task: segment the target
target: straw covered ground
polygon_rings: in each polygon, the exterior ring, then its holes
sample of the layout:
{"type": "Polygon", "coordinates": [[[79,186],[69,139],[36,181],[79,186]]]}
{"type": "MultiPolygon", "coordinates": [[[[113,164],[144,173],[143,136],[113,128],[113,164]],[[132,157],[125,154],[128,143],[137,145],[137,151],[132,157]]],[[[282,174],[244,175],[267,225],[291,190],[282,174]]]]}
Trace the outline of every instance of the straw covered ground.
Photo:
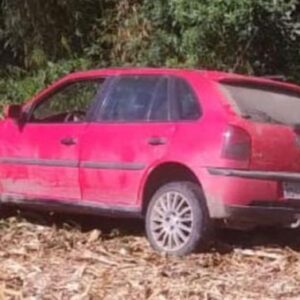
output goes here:
{"type": "Polygon", "coordinates": [[[100,222],[94,219],[70,218],[66,216],[53,217],[37,214],[28,217],[12,216],[2,220],[0,224],[0,300],[9,299],[155,299],[300,299],[300,242],[299,231],[267,229],[243,233],[231,231],[219,231],[218,241],[208,254],[196,254],[183,258],[168,257],[153,253],[144,237],[142,224],[138,222],[104,219],[100,222]]]}

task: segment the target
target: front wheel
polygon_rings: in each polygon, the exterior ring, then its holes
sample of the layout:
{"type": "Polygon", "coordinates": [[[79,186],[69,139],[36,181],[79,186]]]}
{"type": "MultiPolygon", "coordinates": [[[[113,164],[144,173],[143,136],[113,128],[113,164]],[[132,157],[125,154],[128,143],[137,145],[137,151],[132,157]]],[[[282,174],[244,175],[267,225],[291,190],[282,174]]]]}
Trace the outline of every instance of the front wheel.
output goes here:
{"type": "Polygon", "coordinates": [[[147,210],[146,219],[146,232],[150,243],[155,250],[173,255],[186,255],[207,246],[210,229],[210,222],[207,208],[205,203],[204,196],[199,186],[190,182],[172,182],[163,186],[155,193],[150,202],[147,210]]]}

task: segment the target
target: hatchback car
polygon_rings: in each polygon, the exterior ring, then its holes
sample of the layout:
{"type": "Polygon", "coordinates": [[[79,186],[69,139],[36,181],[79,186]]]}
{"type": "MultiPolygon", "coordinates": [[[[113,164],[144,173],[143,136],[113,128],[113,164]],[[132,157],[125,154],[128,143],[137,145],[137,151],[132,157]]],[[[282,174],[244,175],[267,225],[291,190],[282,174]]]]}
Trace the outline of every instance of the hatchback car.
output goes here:
{"type": "Polygon", "coordinates": [[[148,69],[112,69],[81,72],[68,75],[44,90],[30,101],[22,105],[10,105],[5,110],[5,118],[0,124],[0,197],[3,207],[10,205],[37,207],[51,210],[64,210],[73,212],[144,218],[149,241],[156,250],[170,254],[181,255],[187,254],[205,246],[212,228],[216,223],[239,228],[260,225],[297,225],[300,213],[300,88],[294,85],[265,79],[210,71],[163,69],[148,69]]]}

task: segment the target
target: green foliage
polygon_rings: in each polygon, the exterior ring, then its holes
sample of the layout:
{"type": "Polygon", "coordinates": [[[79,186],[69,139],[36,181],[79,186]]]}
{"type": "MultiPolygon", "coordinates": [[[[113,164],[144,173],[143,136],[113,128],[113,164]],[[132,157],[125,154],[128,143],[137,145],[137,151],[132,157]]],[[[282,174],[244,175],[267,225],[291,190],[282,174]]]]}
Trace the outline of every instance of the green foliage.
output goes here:
{"type": "Polygon", "coordinates": [[[1,68],[0,95],[4,102],[17,101],[28,97],[60,75],[76,68],[116,66],[161,66],[207,68],[261,75],[266,74],[282,74],[293,80],[300,80],[300,51],[298,46],[300,39],[300,5],[297,0],[143,0],[0,0],[0,64],[1,68]]]}
{"type": "Polygon", "coordinates": [[[28,68],[36,68],[47,65],[47,60],[54,60],[62,58],[69,58],[73,57],[73,51],[77,54],[81,52],[84,46],[88,41],[89,37],[89,33],[92,29],[95,19],[101,16],[102,7],[101,0],[96,1],[92,0],[49,0],[45,1],[35,0],[2,0],[0,3],[2,10],[2,25],[1,36],[4,43],[4,47],[10,50],[19,63],[28,68]]]}
{"type": "Polygon", "coordinates": [[[150,42],[151,22],[145,18],[142,9],[142,2],[137,0],[121,0],[119,1],[115,1],[113,6],[108,7],[103,13],[103,17],[96,20],[93,32],[93,42],[85,47],[85,55],[93,61],[97,61],[98,66],[113,66],[144,65],[149,64],[148,55],[148,49],[150,42]]]}
{"type": "Polygon", "coordinates": [[[4,78],[0,80],[0,98],[2,104],[14,103],[18,103],[22,102],[38,92],[38,91],[63,75],[67,74],[76,70],[86,70],[91,66],[89,61],[82,59],[73,59],[75,60],[61,61],[56,63],[48,62],[47,67],[38,71],[34,72],[29,76],[23,70],[15,68],[10,70],[8,74],[4,78]]]}
{"type": "Polygon", "coordinates": [[[94,61],[99,61],[99,66],[114,65],[138,65],[209,68],[253,74],[282,74],[294,80],[299,78],[299,63],[294,64],[300,57],[298,46],[300,36],[299,7],[296,0],[201,0],[146,0],[142,1],[130,0],[120,0],[117,5],[105,11],[94,30],[94,42],[85,48],[85,55],[94,61]]]}
{"type": "Polygon", "coordinates": [[[300,24],[298,18],[296,0],[287,1],[283,0],[274,1],[264,0],[211,0],[207,1],[189,0],[179,0],[157,1],[145,0],[145,11],[155,27],[150,49],[153,53],[157,53],[154,59],[154,64],[181,65],[192,67],[212,68],[260,74],[281,72],[287,74],[290,70],[290,63],[294,58],[294,50],[298,48],[300,24]]]}

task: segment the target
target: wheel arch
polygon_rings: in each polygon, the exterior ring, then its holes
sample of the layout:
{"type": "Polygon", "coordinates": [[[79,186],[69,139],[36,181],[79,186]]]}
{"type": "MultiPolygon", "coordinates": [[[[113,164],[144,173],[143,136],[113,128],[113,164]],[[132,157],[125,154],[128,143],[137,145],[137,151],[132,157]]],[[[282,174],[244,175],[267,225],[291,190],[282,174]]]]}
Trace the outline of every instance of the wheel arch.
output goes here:
{"type": "Polygon", "coordinates": [[[152,196],[159,187],[170,182],[175,181],[189,181],[195,183],[201,187],[202,190],[202,185],[199,179],[196,175],[191,169],[191,168],[181,163],[175,162],[163,162],[153,168],[148,174],[141,189],[140,194],[140,200],[143,216],[145,213],[152,196]]]}

